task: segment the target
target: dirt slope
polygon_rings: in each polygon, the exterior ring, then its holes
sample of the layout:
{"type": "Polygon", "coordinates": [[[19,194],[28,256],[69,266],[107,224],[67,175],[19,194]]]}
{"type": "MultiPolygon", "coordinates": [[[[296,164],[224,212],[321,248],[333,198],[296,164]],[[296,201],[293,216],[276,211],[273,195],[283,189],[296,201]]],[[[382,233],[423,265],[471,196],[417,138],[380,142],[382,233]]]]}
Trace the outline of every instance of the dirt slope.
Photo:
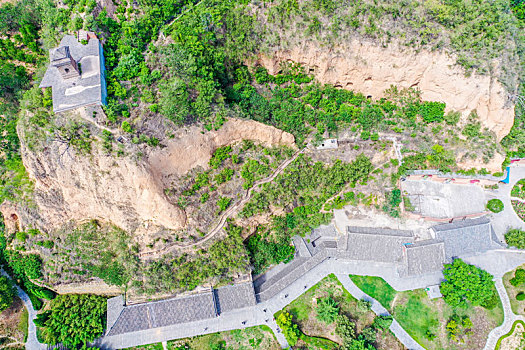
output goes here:
{"type": "Polygon", "coordinates": [[[318,81],[361,92],[374,98],[380,98],[385,90],[393,84],[403,88],[416,87],[421,90],[423,99],[445,102],[448,110],[461,111],[465,119],[472,110],[476,110],[483,125],[495,133],[499,141],[508,133],[513,124],[514,106],[507,103],[507,94],[503,86],[494,78],[474,74],[469,77],[465,77],[463,69],[455,65],[455,58],[441,52],[432,52],[423,50],[417,52],[392,44],[387,47],[383,47],[356,38],[342,46],[336,47],[320,47],[313,43],[305,43],[292,49],[273,53],[272,57],[260,56],[258,63],[266,67],[272,75],[279,71],[281,62],[289,60],[303,64],[315,76],[318,81]]]}

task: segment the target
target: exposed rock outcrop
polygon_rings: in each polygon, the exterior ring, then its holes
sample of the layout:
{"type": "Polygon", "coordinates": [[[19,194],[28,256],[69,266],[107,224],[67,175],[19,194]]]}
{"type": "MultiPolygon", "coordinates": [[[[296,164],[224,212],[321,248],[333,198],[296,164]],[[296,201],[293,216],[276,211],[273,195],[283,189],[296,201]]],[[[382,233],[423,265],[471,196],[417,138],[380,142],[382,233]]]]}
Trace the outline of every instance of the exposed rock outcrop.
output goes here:
{"type": "Polygon", "coordinates": [[[177,138],[168,141],[167,147],[161,150],[155,150],[149,154],[149,161],[156,173],[162,176],[167,176],[172,174],[181,175],[193,168],[199,166],[207,168],[209,160],[216,148],[244,140],[250,140],[258,142],[267,146],[272,146],[285,145],[291,147],[295,147],[293,135],[272,126],[267,125],[251,120],[228,119],[222,127],[218,130],[204,133],[200,133],[200,129],[196,127],[191,127],[187,129],[177,138]]]}
{"type": "Polygon", "coordinates": [[[31,152],[22,143],[22,157],[30,177],[35,180],[35,200],[43,221],[43,226],[48,230],[56,229],[69,221],[84,221],[88,219],[99,219],[110,222],[126,230],[134,230],[140,224],[147,221],[155,225],[173,229],[182,228],[185,223],[185,214],[180,208],[168,202],[159,183],[146,162],[136,161],[129,157],[116,157],[108,155],[93,146],[92,156],[79,156],[73,151],[64,152],[66,145],[59,142],[50,142],[47,147],[35,153],[31,152]]]}
{"type": "MultiPolygon", "coordinates": [[[[34,152],[28,149],[24,142],[23,131],[19,130],[22,142],[21,151],[24,164],[30,176],[35,182],[34,200],[38,210],[38,222],[18,223],[19,219],[13,208],[5,207],[5,214],[13,218],[13,226],[32,224],[51,231],[59,228],[69,221],[81,222],[91,219],[97,219],[114,224],[129,232],[135,231],[135,238],[140,237],[148,231],[165,228],[176,230],[186,226],[186,216],[184,211],[178,206],[169,202],[164,193],[163,176],[182,175],[194,167],[201,166],[206,167],[211,156],[216,148],[245,139],[249,139],[268,145],[283,145],[294,146],[294,136],[275,128],[254,121],[236,120],[229,120],[218,131],[202,132],[202,128],[194,127],[180,131],[181,135],[172,139],[165,140],[166,148],[148,148],[149,155],[142,157],[130,155],[119,157],[105,153],[99,145],[94,144],[91,156],[78,155],[72,148],[68,149],[66,144],[56,141],[48,141],[43,149],[34,152]]],[[[139,152],[130,145],[129,151],[139,152]]]]}
{"type": "Polygon", "coordinates": [[[508,102],[506,90],[495,78],[487,75],[473,75],[466,77],[462,68],[455,64],[455,58],[445,53],[422,50],[418,52],[392,44],[385,48],[372,43],[355,39],[345,45],[332,48],[320,47],[313,43],[307,43],[289,50],[272,53],[272,57],[260,56],[258,63],[266,67],[272,75],[280,71],[280,63],[288,60],[302,64],[321,83],[326,83],[360,92],[375,98],[382,98],[384,90],[393,85],[406,88],[417,87],[422,91],[422,99],[445,102],[448,110],[461,111],[464,119],[472,110],[476,110],[482,124],[495,133],[500,141],[509,132],[513,124],[514,106],[508,102]]]}

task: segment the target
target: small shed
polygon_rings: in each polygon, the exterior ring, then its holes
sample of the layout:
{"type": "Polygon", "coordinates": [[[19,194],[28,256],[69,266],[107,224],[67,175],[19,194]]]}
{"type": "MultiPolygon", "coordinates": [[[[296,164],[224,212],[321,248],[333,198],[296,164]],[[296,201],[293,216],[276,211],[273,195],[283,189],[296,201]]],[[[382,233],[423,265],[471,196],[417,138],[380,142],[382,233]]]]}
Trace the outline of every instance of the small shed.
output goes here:
{"type": "Polygon", "coordinates": [[[318,150],[329,149],[337,149],[338,147],[338,140],[336,139],[327,139],[323,141],[316,147],[318,150]]]}

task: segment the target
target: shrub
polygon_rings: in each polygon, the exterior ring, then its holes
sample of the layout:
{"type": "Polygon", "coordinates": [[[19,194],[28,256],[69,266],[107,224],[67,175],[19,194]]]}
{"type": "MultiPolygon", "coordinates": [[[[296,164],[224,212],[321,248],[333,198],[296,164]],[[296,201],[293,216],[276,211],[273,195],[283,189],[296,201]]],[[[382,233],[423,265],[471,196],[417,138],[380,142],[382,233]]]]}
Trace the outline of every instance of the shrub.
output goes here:
{"type": "Polygon", "coordinates": [[[449,111],[444,117],[445,122],[449,125],[455,125],[459,122],[461,115],[461,113],[456,111],[449,111]]]}
{"type": "Polygon", "coordinates": [[[222,166],[223,161],[229,158],[230,158],[230,152],[232,151],[231,146],[227,146],[223,147],[220,147],[216,149],[209,162],[210,167],[214,168],[212,169],[217,169],[221,164],[222,166]]]}
{"type": "Polygon", "coordinates": [[[519,301],[521,301],[525,300],[525,294],[524,292],[520,292],[516,295],[516,299],[519,301]]]}
{"type": "Polygon", "coordinates": [[[445,103],[424,101],[420,106],[420,113],[422,118],[426,123],[437,122],[442,122],[444,118],[445,103]]]}
{"type": "Polygon", "coordinates": [[[385,330],[389,328],[393,321],[393,317],[389,315],[388,316],[382,315],[378,315],[374,320],[372,327],[379,330],[385,330]]]}
{"type": "Polygon", "coordinates": [[[346,315],[341,314],[337,317],[336,324],[336,329],[335,331],[338,336],[342,338],[344,342],[347,342],[354,338],[355,338],[356,332],[356,328],[355,323],[350,320],[346,315]]]}
{"type": "Polygon", "coordinates": [[[487,202],[486,208],[491,211],[495,213],[498,213],[504,210],[504,205],[502,201],[498,199],[492,199],[487,202]]]}
{"type": "Polygon", "coordinates": [[[508,245],[515,247],[519,249],[525,249],[525,231],[524,231],[517,229],[510,229],[505,235],[505,240],[508,245]]]}
{"type": "Polygon", "coordinates": [[[220,197],[217,202],[218,208],[219,206],[219,211],[221,212],[225,210],[229,207],[231,202],[231,198],[225,197],[220,197]]]}
{"type": "Polygon", "coordinates": [[[15,236],[18,241],[24,242],[26,241],[28,237],[28,233],[23,231],[19,232],[16,232],[15,236]]]}
{"type": "Polygon", "coordinates": [[[325,297],[327,298],[318,299],[317,309],[316,310],[317,314],[316,318],[327,324],[330,324],[334,322],[336,318],[339,313],[339,307],[336,301],[331,297],[325,297]]]}
{"type": "Polygon", "coordinates": [[[524,283],[525,283],[525,270],[523,269],[517,269],[515,272],[514,277],[508,282],[512,283],[510,284],[516,287],[524,283]]]}
{"type": "Polygon", "coordinates": [[[121,125],[122,130],[127,133],[131,133],[132,132],[132,128],[128,121],[123,121],[121,125]]]}
{"type": "Polygon", "coordinates": [[[283,311],[276,317],[276,322],[282,330],[285,337],[287,341],[290,346],[295,346],[301,334],[301,333],[297,325],[293,323],[292,319],[292,315],[285,311],[283,311]]]}

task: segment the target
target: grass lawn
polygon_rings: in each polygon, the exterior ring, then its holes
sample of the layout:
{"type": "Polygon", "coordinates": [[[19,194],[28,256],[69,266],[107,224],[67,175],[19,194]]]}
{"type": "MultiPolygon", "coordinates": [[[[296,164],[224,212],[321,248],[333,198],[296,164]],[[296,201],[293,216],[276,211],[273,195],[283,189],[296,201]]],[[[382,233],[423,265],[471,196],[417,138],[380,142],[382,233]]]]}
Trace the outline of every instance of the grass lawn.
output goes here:
{"type": "Polygon", "coordinates": [[[397,293],[387,282],[380,278],[371,276],[363,276],[351,275],[350,277],[359,288],[365,293],[372,296],[386,308],[390,309],[397,293]]]}
{"type": "Polygon", "coordinates": [[[156,344],[152,344],[141,346],[127,348],[127,350],[163,350],[163,347],[161,343],[154,343],[156,344]]]}
{"type": "Polygon", "coordinates": [[[421,289],[412,291],[397,292],[381,278],[368,276],[367,277],[350,275],[351,279],[366,293],[377,300],[392,313],[394,317],[415,340],[427,349],[479,349],[483,348],[488,334],[491,330],[501,324],[503,320],[503,312],[501,303],[491,311],[480,307],[452,308],[441,299],[429,299],[425,290],[421,289]],[[472,330],[473,334],[469,336],[463,336],[463,342],[454,342],[449,339],[445,326],[454,314],[460,317],[469,317],[473,324],[472,330]],[[427,338],[427,331],[437,336],[432,341],[427,338]]]}
{"type": "MultiPolygon", "coordinates": [[[[298,298],[285,307],[284,310],[289,312],[293,317],[294,322],[297,323],[300,329],[306,336],[302,337],[295,348],[298,349],[334,349],[343,342],[335,332],[336,323],[326,324],[316,318],[317,299],[331,296],[338,304],[340,308],[340,313],[347,315],[356,325],[356,329],[357,333],[361,332],[364,328],[372,324],[376,314],[369,310],[359,310],[357,307],[358,302],[342,285],[333,274],[328,276],[304,293],[298,298]]],[[[404,348],[389,330],[378,334],[376,345],[377,349],[395,350],[404,348]]]]}
{"type": "Polygon", "coordinates": [[[257,349],[279,350],[280,346],[270,328],[264,325],[242,329],[216,333],[172,341],[168,342],[168,350],[184,350],[188,349],[195,350],[233,349],[246,350],[257,349]]]}
{"type": "Polygon", "coordinates": [[[520,301],[516,299],[516,295],[520,292],[525,292],[525,285],[514,286],[510,284],[510,280],[514,277],[515,271],[520,268],[525,270],[525,263],[515,269],[506,273],[503,277],[503,283],[506,289],[511,305],[513,312],[519,315],[525,315],[525,301],[520,301]]]}
{"type": "Polygon", "coordinates": [[[24,342],[27,341],[28,333],[28,312],[26,308],[24,307],[22,312],[20,316],[20,320],[18,326],[19,331],[21,331],[24,335],[24,342]]]}

